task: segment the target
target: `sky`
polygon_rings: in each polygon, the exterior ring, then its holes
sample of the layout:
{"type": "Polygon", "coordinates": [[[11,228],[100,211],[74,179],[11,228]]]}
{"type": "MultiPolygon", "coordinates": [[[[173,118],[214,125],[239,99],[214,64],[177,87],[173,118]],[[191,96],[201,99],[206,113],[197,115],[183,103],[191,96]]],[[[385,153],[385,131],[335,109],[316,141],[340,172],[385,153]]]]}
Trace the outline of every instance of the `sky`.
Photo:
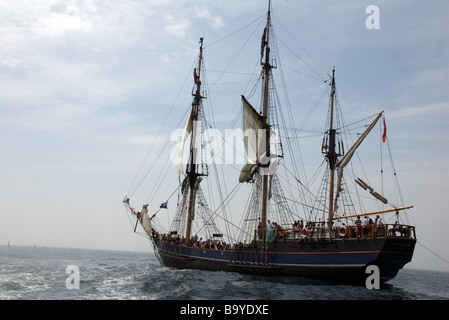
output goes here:
{"type": "MultiPolygon", "coordinates": [[[[199,37],[204,37],[205,55],[209,83],[213,84],[208,100],[218,107],[215,120],[224,127],[235,117],[231,111],[240,109],[240,100],[260,49],[261,17],[266,13],[267,1],[149,0],[106,1],[19,0],[0,2],[0,191],[2,206],[0,210],[0,244],[50,246],[151,252],[151,246],[147,239],[134,233],[122,202],[150,146],[159,143],[167,128],[157,135],[169,112],[169,119],[184,114],[191,102],[192,67],[198,57],[199,37]],[[242,82],[241,89],[225,86],[229,82],[242,82]],[[252,31],[256,34],[249,43],[244,43],[252,31]],[[242,52],[234,61],[234,52],[242,52]],[[228,70],[225,76],[217,70],[228,70]]],[[[409,212],[410,223],[417,227],[417,243],[413,260],[407,267],[412,268],[449,271],[449,253],[445,236],[449,222],[446,206],[449,154],[449,89],[449,31],[447,19],[449,4],[446,0],[423,1],[303,1],[273,0],[273,24],[280,41],[297,50],[304,63],[285,72],[288,80],[292,79],[293,105],[310,105],[322,86],[319,80],[335,66],[340,104],[356,116],[384,110],[388,126],[388,133],[404,199],[415,208],[409,212]],[[365,9],[374,3],[379,9],[379,29],[368,29],[366,23],[371,14],[365,9]]],[[[182,127],[177,118],[168,128],[182,127]]],[[[291,55],[285,65],[293,64],[291,55]]]]}

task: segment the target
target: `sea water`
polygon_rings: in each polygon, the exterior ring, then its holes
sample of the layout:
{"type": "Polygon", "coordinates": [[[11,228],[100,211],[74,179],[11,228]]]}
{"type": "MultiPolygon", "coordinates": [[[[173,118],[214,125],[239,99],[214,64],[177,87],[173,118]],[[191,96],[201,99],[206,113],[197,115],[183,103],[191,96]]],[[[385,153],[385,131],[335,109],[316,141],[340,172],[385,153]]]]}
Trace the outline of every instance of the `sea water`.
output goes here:
{"type": "Polygon", "coordinates": [[[0,299],[5,300],[192,300],[251,300],[256,301],[281,300],[449,300],[449,273],[408,269],[401,270],[395,279],[389,281],[390,287],[370,290],[363,286],[336,285],[316,280],[286,277],[263,277],[224,272],[215,272],[196,270],[180,270],[161,266],[152,252],[130,252],[83,249],[73,249],[42,247],[0,246],[0,299]]]}

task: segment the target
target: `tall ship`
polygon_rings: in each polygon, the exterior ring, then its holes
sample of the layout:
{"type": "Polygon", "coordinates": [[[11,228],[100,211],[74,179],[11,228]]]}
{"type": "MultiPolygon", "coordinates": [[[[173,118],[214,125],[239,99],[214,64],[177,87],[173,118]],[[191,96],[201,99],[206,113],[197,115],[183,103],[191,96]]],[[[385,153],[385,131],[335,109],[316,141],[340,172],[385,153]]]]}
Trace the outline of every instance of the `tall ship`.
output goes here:
{"type": "MultiPolygon", "coordinates": [[[[369,170],[357,168],[364,163],[360,154],[364,141],[379,127],[379,140],[372,149],[366,147],[372,167],[373,152],[388,144],[384,111],[350,124],[345,122],[339,102],[334,68],[324,81],[327,112],[324,129],[313,131],[320,134],[322,161],[315,164],[315,169],[296,156],[303,154],[299,133],[304,132],[304,126],[297,126],[291,109],[281,110],[273,74],[281,68],[273,30],[270,1],[260,47],[260,72],[257,84],[249,97],[241,95],[241,110],[238,115],[242,127],[234,132],[242,132],[245,160],[238,170],[223,171],[226,164],[217,164],[213,161],[221,149],[210,151],[211,131],[203,103],[207,96],[204,57],[204,39],[200,39],[198,60],[193,72],[193,100],[186,113],[175,155],[176,165],[165,159],[163,170],[154,169],[160,156],[167,152],[167,143],[151,163],[148,172],[140,172],[144,178],[153,175],[149,202],[140,205],[142,209],[136,209],[132,200],[135,191],[128,192],[123,202],[135,231],[139,228],[153,245],[155,255],[163,266],[176,268],[234,272],[266,276],[286,276],[323,279],[344,283],[364,284],[368,276],[368,266],[376,266],[382,284],[394,278],[403,266],[411,261],[416,241],[415,227],[409,224],[406,213],[413,206],[403,204],[402,195],[396,196],[400,204],[394,202],[384,193],[399,190],[394,164],[391,185],[385,182],[382,164],[380,180],[365,176],[369,170]],[[232,188],[218,182],[217,189],[202,187],[205,183],[221,175],[235,183],[232,188]],[[158,182],[168,179],[170,168],[179,173],[171,175],[172,188],[167,192],[158,182]],[[214,205],[208,203],[207,193],[212,194],[214,205]],[[167,213],[169,207],[172,217],[167,213]]],[[[229,151],[229,141],[221,135],[220,147],[229,151]]],[[[135,185],[142,186],[143,182],[135,179],[135,185]]]]}

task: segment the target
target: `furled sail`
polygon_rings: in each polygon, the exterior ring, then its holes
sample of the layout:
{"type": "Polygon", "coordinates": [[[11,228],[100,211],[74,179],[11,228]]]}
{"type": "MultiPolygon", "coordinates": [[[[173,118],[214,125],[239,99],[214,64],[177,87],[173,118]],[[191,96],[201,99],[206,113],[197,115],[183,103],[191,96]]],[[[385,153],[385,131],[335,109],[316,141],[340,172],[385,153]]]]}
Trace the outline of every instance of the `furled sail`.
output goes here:
{"type": "Polygon", "coordinates": [[[148,235],[151,235],[152,233],[152,228],[150,219],[148,215],[148,211],[147,209],[148,205],[144,205],[141,214],[142,214],[141,219],[142,226],[148,235]]]}
{"type": "Polygon", "coordinates": [[[148,235],[151,235],[153,230],[152,228],[151,219],[148,214],[148,204],[143,205],[142,211],[140,212],[131,206],[129,202],[129,198],[126,198],[123,202],[135,215],[137,219],[136,221],[136,225],[134,229],[134,233],[135,232],[137,227],[137,223],[140,221],[141,224],[144,229],[148,235]]]}
{"type": "Polygon", "coordinates": [[[240,174],[239,179],[241,183],[250,181],[255,172],[256,171],[259,157],[259,151],[260,145],[264,138],[262,133],[263,123],[263,118],[251,105],[245,98],[246,97],[242,96],[243,106],[243,120],[244,140],[245,150],[247,154],[247,163],[243,167],[240,174]]]}
{"type": "MultiPolygon", "coordinates": [[[[380,112],[373,121],[368,127],[362,134],[350,149],[338,162],[335,167],[338,169],[337,183],[337,187],[336,189],[337,191],[335,199],[335,205],[341,190],[341,186],[343,174],[343,170],[345,166],[349,163],[356,150],[360,145],[376,124],[384,112],[380,112]]],[[[384,201],[380,199],[382,202],[384,201]]]]}
{"type": "Polygon", "coordinates": [[[183,156],[184,149],[186,141],[189,135],[192,131],[193,125],[193,116],[192,111],[193,113],[192,109],[189,114],[189,116],[186,122],[182,137],[180,143],[178,151],[178,167],[177,165],[178,171],[178,175],[184,174],[184,168],[182,160],[183,156]]]}
{"type": "Polygon", "coordinates": [[[350,149],[340,160],[336,165],[336,167],[340,168],[344,168],[349,162],[357,149],[366,137],[375,125],[382,115],[382,112],[380,112],[373,121],[368,127],[365,131],[358,139],[350,149]]]}

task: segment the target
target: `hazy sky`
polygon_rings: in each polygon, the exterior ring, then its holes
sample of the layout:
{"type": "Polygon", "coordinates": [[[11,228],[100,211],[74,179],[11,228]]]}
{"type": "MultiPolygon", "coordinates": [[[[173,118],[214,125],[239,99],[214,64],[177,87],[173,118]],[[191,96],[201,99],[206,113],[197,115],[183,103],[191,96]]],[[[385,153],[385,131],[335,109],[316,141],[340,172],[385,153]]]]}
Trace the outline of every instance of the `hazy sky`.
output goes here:
{"type": "MultiPolygon", "coordinates": [[[[151,245],[146,239],[134,233],[124,209],[122,201],[144,157],[169,109],[173,107],[173,114],[183,114],[190,104],[193,78],[190,72],[198,53],[198,38],[205,36],[205,55],[209,81],[217,84],[211,91],[213,105],[240,108],[240,96],[246,88],[245,82],[240,93],[233,89],[224,95],[226,81],[232,81],[230,77],[218,79],[218,69],[250,74],[257,58],[263,22],[257,30],[258,19],[266,13],[267,1],[157,0],[72,0],[18,0],[0,2],[0,165],[1,175],[0,244],[33,245],[67,247],[151,251],[151,245]],[[228,64],[240,48],[247,52],[242,57],[256,54],[249,67],[237,61],[228,64]],[[254,44],[244,45],[247,35],[257,29],[254,44]],[[255,21],[250,27],[222,42],[216,42],[255,21]]],[[[385,109],[389,137],[405,203],[415,205],[409,214],[410,223],[417,227],[418,242],[411,267],[449,270],[449,265],[421,246],[423,245],[449,260],[446,237],[449,218],[446,205],[449,155],[449,28],[447,20],[449,4],[446,0],[420,1],[299,1],[273,0],[273,23],[280,41],[288,38],[292,47],[307,49],[297,52],[314,71],[304,65],[298,68],[302,73],[295,91],[306,105],[317,83],[315,71],[324,76],[336,66],[340,103],[351,112],[370,115],[385,109]],[[367,18],[366,7],[373,4],[379,7],[380,29],[368,30],[365,24],[367,18]]],[[[224,112],[216,113],[218,122],[229,123],[234,117],[224,112]]],[[[249,77],[239,74],[237,82],[249,77]]]]}

